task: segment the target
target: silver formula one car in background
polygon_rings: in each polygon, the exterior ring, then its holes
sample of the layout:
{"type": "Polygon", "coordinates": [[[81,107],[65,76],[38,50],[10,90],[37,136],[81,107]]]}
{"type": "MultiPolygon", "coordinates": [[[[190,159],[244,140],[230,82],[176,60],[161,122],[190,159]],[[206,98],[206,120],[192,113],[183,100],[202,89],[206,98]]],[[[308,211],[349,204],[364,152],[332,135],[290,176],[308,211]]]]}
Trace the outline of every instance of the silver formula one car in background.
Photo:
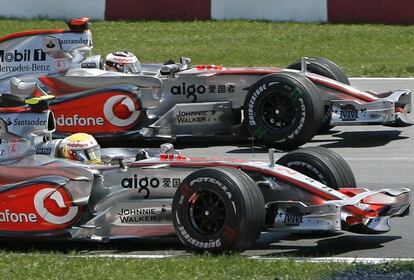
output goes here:
{"type": "Polygon", "coordinates": [[[12,94],[0,95],[0,200],[0,237],[14,239],[91,240],[105,242],[116,239],[177,236],[188,250],[217,252],[246,250],[255,242],[263,231],[275,231],[280,230],[299,233],[334,231],[344,230],[361,233],[381,233],[390,230],[389,221],[391,217],[407,215],[409,210],[409,189],[385,189],[374,191],[356,187],[354,176],[345,161],[336,154],[323,148],[311,148],[299,150],[287,154],[275,162],[273,150],[269,154],[269,162],[248,161],[235,159],[194,157],[190,158],[175,150],[171,144],[163,144],[160,150],[148,150],[133,148],[102,148],[102,164],[84,163],[61,158],[59,152],[62,140],[48,140],[55,127],[53,115],[47,105],[49,97],[38,97],[22,100],[12,94]]]}
{"type": "Polygon", "coordinates": [[[256,142],[281,149],[293,149],[309,141],[321,130],[340,125],[378,124],[400,126],[411,125],[408,115],[411,111],[411,92],[407,90],[397,90],[381,93],[362,91],[351,87],[343,71],[331,61],[321,58],[305,58],[285,68],[255,67],[228,67],[209,65],[190,66],[190,58],[181,58],[180,63],[158,64],[141,64],[139,72],[127,74],[100,70],[100,56],[86,56],[93,45],[87,19],[77,21],[77,27],[64,32],[42,32],[11,35],[0,40],[0,47],[4,55],[0,55],[2,66],[10,70],[7,75],[0,75],[0,80],[4,84],[11,80],[11,94],[25,96],[37,94],[33,83],[27,83],[27,76],[39,77],[40,86],[57,97],[51,104],[57,120],[57,130],[55,136],[63,136],[76,132],[88,132],[101,139],[150,139],[157,138],[173,140],[182,137],[226,137],[254,138],[256,142]],[[50,72],[34,72],[24,66],[28,63],[37,64],[40,57],[49,68],[50,72]],[[67,43],[71,41],[62,36],[80,37],[85,44],[68,48],[67,43]]]}

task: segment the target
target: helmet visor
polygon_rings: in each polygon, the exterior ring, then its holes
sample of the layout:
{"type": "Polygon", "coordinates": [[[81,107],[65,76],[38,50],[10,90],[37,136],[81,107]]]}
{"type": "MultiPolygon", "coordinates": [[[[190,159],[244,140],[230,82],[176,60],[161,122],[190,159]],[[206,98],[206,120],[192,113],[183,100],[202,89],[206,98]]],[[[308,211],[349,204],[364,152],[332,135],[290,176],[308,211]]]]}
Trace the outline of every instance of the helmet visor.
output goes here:
{"type": "Polygon", "coordinates": [[[86,162],[99,163],[101,162],[101,153],[100,146],[96,146],[83,150],[73,150],[71,151],[73,156],[75,160],[86,162]]]}
{"type": "Polygon", "coordinates": [[[142,69],[140,63],[130,63],[132,64],[128,64],[124,66],[125,68],[124,67],[124,72],[131,73],[141,73],[142,71],[142,69]]]}

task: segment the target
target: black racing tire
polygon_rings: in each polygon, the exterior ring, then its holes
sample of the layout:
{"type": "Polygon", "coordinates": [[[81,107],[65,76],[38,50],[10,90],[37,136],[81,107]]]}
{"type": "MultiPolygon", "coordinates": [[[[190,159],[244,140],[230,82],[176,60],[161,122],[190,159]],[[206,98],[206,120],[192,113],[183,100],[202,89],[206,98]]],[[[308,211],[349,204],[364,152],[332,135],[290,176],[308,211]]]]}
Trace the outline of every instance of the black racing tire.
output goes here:
{"type": "Polygon", "coordinates": [[[334,126],[330,124],[332,115],[331,109],[331,105],[325,105],[324,108],[324,112],[323,121],[321,126],[318,132],[318,134],[325,134],[329,132],[334,126]]]}
{"type": "MultiPolygon", "coordinates": [[[[330,78],[348,85],[350,85],[349,80],[343,69],[333,62],[325,58],[315,57],[309,57],[307,60],[308,64],[307,65],[307,71],[313,73],[329,78],[330,78]]],[[[301,60],[299,60],[287,66],[288,70],[289,69],[301,70],[301,60]]]]}
{"type": "MultiPolygon", "coordinates": [[[[333,62],[325,58],[315,57],[309,57],[307,61],[308,61],[307,67],[307,71],[326,77],[330,78],[348,85],[350,85],[349,80],[343,69],[333,62]]],[[[331,115],[330,106],[325,106],[325,112],[324,121],[320,129],[319,133],[321,134],[326,133],[334,127],[330,125],[331,115]]],[[[287,66],[288,70],[289,69],[301,70],[301,60],[299,60],[287,66]]]]}
{"type": "Polygon", "coordinates": [[[343,158],[337,153],[333,151],[323,147],[310,147],[307,149],[320,153],[320,154],[325,156],[326,160],[332,162],[338,169],[341,176],[342,174],[343,182],[342,187],[349,188],[356,188],[357,186],[356,180],[353,172],[351,168],[344,158],[343,158]]]}
{"type": "Polygon", "coordinates": [[[356,188],[356,181],[352,170],[346,161],[338,154],[332,151],[322,147],[311,147],[295,150],[279,158],[276,163],[280,165],[286,166],[326,185],[334,189],[345,188],[356,188]]]}
{"type": "Polygon", "coordinates": [[[178,237],[189,251],[217,253],[240,252],[248,248],[259,238],[261,231],[264,227],[265,211],[265,204],[263,196],[257,184],[245,173],[235,168],[221,167],[199,169],[185,178],[177,190],[173,199],[172,213],[174,226],[178,237]]]}
{"type": "Polygon", "coordinates": [[[325,108],[323,120],[322,124],[319,129],[318,134],[326,134],[330,132],[330,130],[334,128],[335,126],[330,124],[332,115],[331,108],[331,106],[325,106],[325,108]]]}
{"type": "Polygon", "coordinates": [[[310,80],[298,73],[280,72],[281,73],[271,74],[264,77],[251,86],[245,100],[243,112],[246,126],[253,137],[260,143],[272,147],[284,150],[289,150],[294,149],[304,144],[312,139],[318,132],[323,120],[324,108],[323,103],[316,87],[310,80]]]}

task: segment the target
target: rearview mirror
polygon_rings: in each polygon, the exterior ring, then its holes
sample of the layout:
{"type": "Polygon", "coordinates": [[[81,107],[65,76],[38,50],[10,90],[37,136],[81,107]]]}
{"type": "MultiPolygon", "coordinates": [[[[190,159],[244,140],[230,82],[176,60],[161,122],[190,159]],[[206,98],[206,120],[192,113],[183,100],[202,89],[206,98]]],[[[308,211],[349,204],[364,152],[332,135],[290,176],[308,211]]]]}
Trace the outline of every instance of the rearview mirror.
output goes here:
{"type": "Polygon", "coordinates": [[[190,68],[191,60],[190,58],[186,57],[181,57],[180,60],[180,64],[181,62],[182,66],[180,70],[185,70],[190,68]]]}
{"type": "Polygon", "coordinates": [[[175,76],[173,75],[179,71],[179,69],[178,65],[174,64],[166,64],[168,65],[163,65],[160,70],[160,73],[163,75],[169,75],[175,76]]]}

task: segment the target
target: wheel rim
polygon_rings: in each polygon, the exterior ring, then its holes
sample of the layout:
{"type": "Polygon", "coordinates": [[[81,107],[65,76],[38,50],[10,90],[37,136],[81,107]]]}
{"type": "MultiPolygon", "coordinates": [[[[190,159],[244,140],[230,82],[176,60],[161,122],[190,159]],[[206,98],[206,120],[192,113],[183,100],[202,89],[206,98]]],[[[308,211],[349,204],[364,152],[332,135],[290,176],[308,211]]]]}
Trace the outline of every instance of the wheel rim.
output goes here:
{"type": "Polygon", "coordinates": [[[204,192],[196,193],[191,200],[190,211],[189,210],[190,220],[192,225],[195,230],[204,235],[212,235],[217,233],[221,230],[224,225],[226,213],[225,206],[223,202],[219,196],[213,192],[207,191],[202,191],[204,192]]]}
{"type": "Polygon", "coordinates": [[[295,122],[298,110],[296,105],[290,94],[283,92],[277,92],[279,93],[270,94],[264,98],[260,104],[259,109],[260,114],[263,124],[269,128],[274,131],[281,131],[285,130],[291,126],[295,122]]]}

